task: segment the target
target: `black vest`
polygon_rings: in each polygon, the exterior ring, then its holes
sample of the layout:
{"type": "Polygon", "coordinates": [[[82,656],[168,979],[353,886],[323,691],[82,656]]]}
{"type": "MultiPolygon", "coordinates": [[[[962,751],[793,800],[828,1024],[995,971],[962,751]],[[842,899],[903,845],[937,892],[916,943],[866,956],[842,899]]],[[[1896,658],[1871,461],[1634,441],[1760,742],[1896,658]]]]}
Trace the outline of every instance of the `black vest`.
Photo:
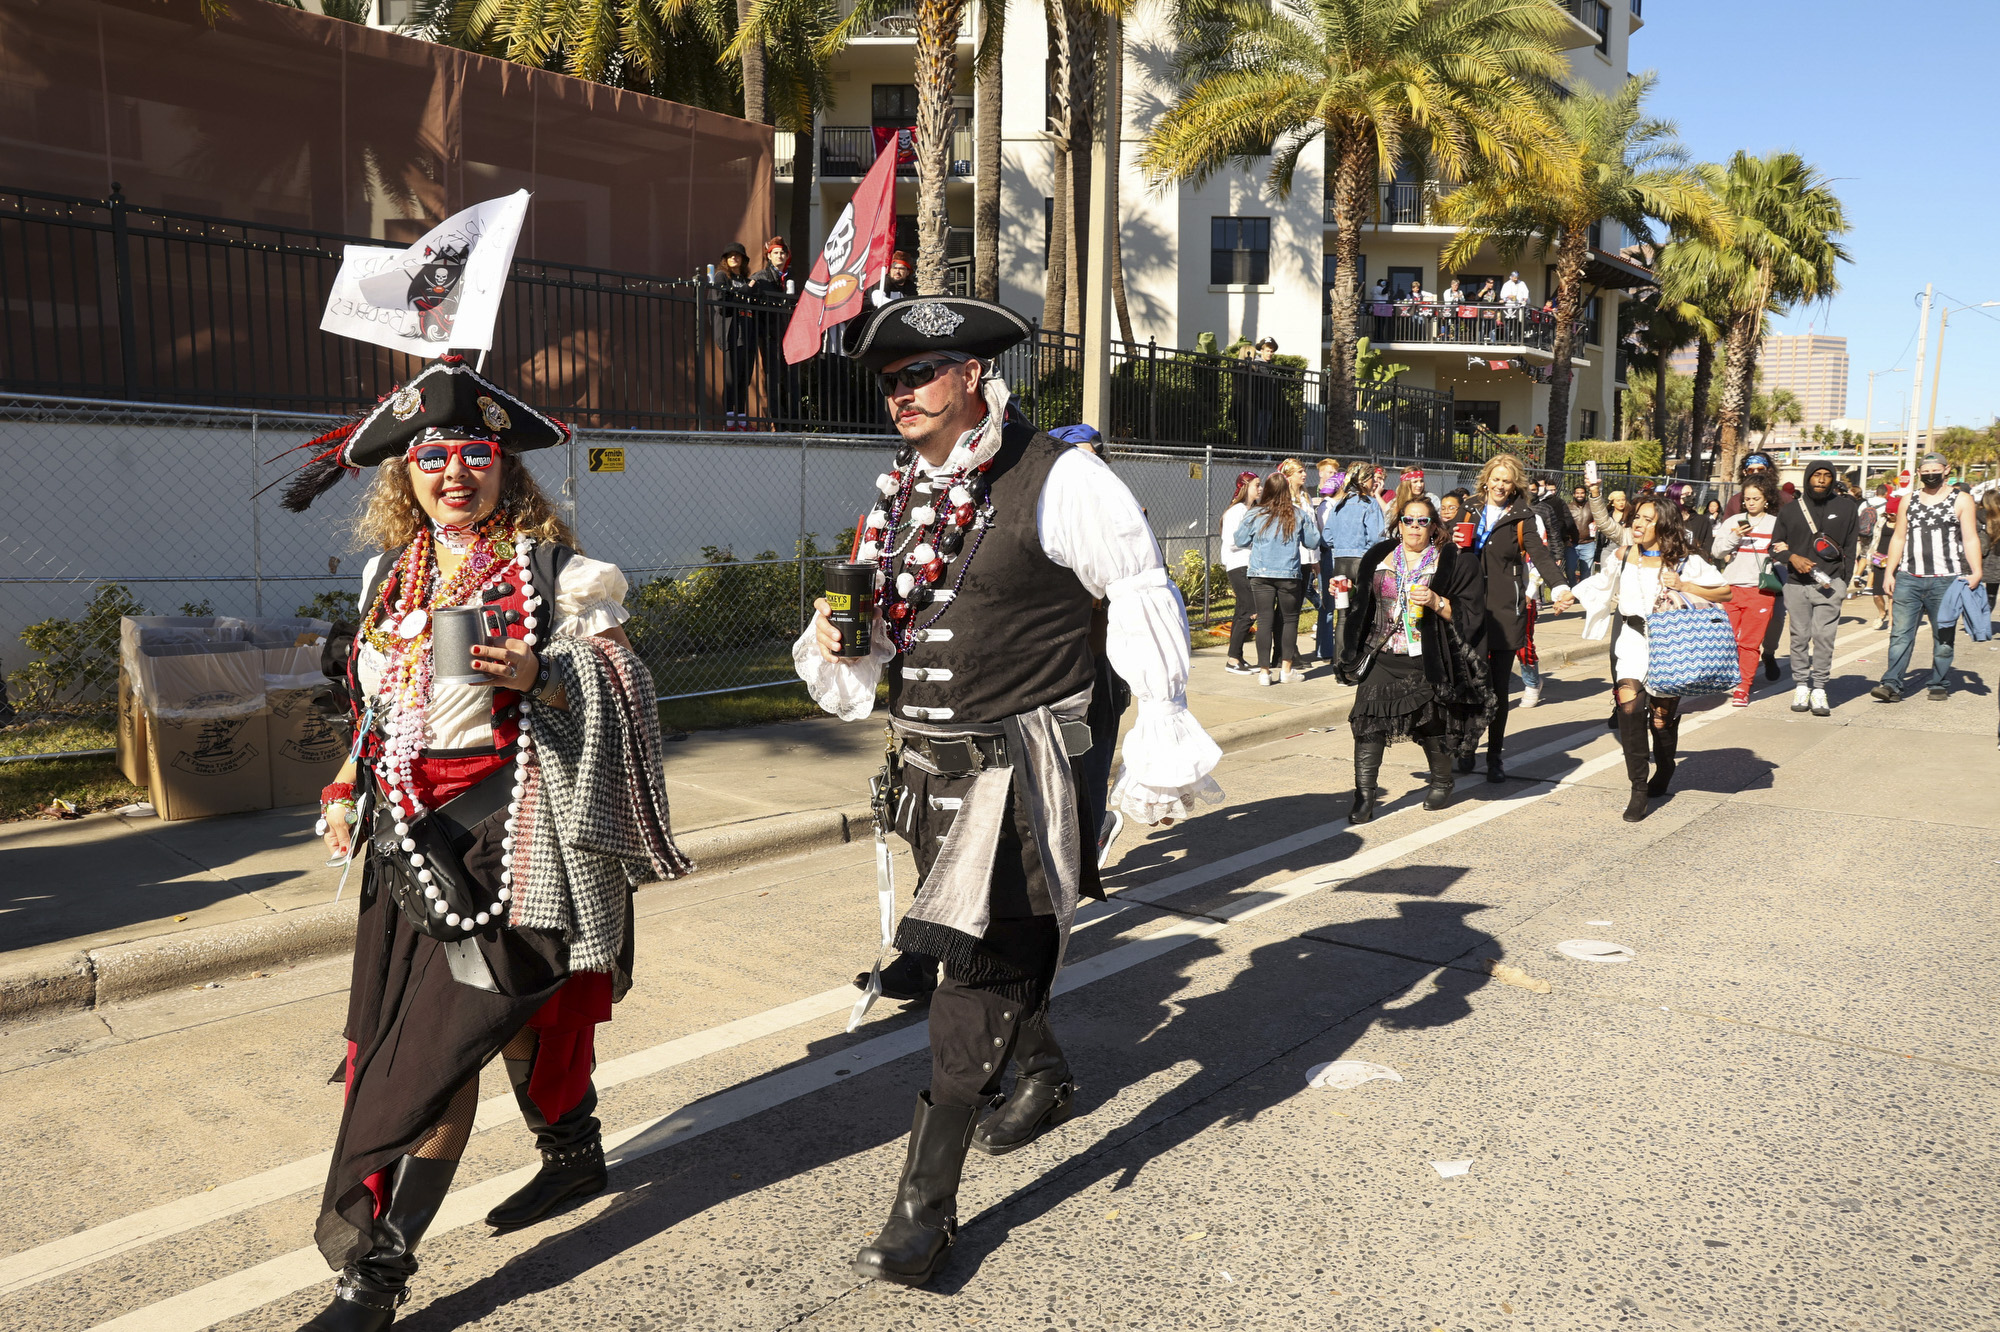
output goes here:
{"type": "Polygon", "coordinates": [[[917,639],[888,669],[890,709],[893,718],[947,726],[956,723],[988,724],[1055,703],[1088,687],[1095,676],[1089,640],[1094,601],[1077,576],[1048,558],[1041,545],[1037,520],[1039,501],[1051,467],[1071,446],[1022,425],[1008,424],[991,471],[992,527],[968,534],[959,554],[948,561],[935,589],[957,592],[949,601],[914,608],[911,624],[919,627],[917,639]]]}

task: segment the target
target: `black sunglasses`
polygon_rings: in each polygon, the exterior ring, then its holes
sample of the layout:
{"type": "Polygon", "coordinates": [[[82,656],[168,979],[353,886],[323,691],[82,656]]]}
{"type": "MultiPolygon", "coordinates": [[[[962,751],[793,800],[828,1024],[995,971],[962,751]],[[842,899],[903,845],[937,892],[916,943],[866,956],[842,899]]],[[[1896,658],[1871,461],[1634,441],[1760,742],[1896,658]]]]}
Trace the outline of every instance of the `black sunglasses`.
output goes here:
{"type": "Polygon", "coordinates": [[[876,379],[880,392],[886,397],[893,396],[899,386],[914,390],[932,382],[945,366],[964,363],[947,359],[935,360],[926,359],[909,363],[896,370],[877,372],[876,379]]]}

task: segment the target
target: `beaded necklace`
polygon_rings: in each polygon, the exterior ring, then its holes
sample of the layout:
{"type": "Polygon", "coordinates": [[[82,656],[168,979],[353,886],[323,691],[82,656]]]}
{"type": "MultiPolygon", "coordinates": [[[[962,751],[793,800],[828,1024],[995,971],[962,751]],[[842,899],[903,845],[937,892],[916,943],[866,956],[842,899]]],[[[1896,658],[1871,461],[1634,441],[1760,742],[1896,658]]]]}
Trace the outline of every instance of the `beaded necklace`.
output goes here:
{"type": "MultiPolygon", "coordinates": [[[[990,496],[992,458],[976,464],[963,463],[940,477],[923,474],[912,450],[904,449],[891,471],[876,478],[881,498],[865,519],[858,561],[877,564],[882,571],[877,598],[890,640],[901,651],[909,651],[919,632],[944,614],[949,598],[922,626],[915,623],[916,610],[939,601],[932,587],[942,576],[946,562],[964,550],[968,531],[973,540],[957,570],[951,593],[960,588],[993,517],[990,496]],[[908,517],[907,529],[900,540],[894,535],[908,517]]],[[[984,423],[962,437],[955,454],[984,429],[984,423]]]]}
{"type": "Polygon", "coordinates": [[[1393,613],[1396,624],[1404,638],[1405,646],[1414,648],[1421,644],[1416,620],[1420,609],[1411,603],[1409,595],[1412,588],[1421,584],[1425,576],[1433,571],[1438,559],[1438,549],[1434,546],[1427,546],[1413,571],[1407,565],[1407,547],[1398,541],[1392,559],[1392,570],[1397,583],[1396,602],[1393,613]]]}

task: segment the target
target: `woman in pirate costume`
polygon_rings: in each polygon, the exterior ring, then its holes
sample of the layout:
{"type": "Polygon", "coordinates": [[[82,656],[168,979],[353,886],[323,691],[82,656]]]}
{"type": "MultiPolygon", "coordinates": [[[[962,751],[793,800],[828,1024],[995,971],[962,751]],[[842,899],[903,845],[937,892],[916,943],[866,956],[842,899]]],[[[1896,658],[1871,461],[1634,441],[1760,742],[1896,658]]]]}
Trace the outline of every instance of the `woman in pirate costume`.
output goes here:
{"type": "Polygon", "coordinates": [[[301,511],[350,469],[379,467],[358,531],[383,549],[366,567],[360,621],[345,659],[329,664],[346,688],[358,722],[355,755],[323,794],[322,835],[337,855],[360,839],[361,900],[347,1028],[346,1101],[315,1239],[340,1277],[331,1306],[305,1326],[313,1332],[377,1332],[391,1323],[417,1265],[414,1249],[441,1206],[474,1120],[481,1067],[498,1054],[544,1159],[538,1176],[486,1218],[496,1228],[526,1225],[606,1184],[592,1082],[594,1030],[631,983],[633,886],[692,868],[673,846],[662,782],[653,684],[622,632],[624,578],[614,566],[584,558],[518,455],[568,440],[568,432],[447,355],[360,419],[312,443],[325,447],[286,491],[286,507],[301,511]],[[465,664],[432,653],[439,611],[476,608],[486,644],[470,648],[480,683],[463,683],[465,664]]]}
{"type": "Polygon", "coordinates": [[[1015,1150],[1073,1114],[1074,1081],[1048,1020],[1048,1000],[1080,896],[1102,897],[1082,790],[1089,746],[1094,599],[1106,600],[1106,656],[1138,704],[1112,803],[1145,825],[1186,817],[1194,801],[1221,797],[1209,775],[1221,753],[1186,708],[1188,622],[1138,502],[1101,460],[1008,417],[1008,386],[991,372],[994,358],[1030,333],[1014,312],[973,298],[921,297],[884,306],[855,324],[847,353],[874,373],[903,443],[862,524],[858,559],[878,566],[873,651],[863,659],[835,659],[838,639],[825,608],[793,647],[797,669],[821,707],[851,721],[870,715],[884,670],[889,680],[891,752],[877,814],[910,844],[922,883],[894,938],[897,947],[943,960],[930,1011],[931,1086],[917,1098],[907,1156],[889,1219],[852,1265],[863,1276],[919,1285],[937,1272],[955,1235],[957,1189],[968,1146],[993,1155],[1015,1150]],[[997,1096],[1010,1056],[1022,1072],[1003,1104],[997,1096]]]}

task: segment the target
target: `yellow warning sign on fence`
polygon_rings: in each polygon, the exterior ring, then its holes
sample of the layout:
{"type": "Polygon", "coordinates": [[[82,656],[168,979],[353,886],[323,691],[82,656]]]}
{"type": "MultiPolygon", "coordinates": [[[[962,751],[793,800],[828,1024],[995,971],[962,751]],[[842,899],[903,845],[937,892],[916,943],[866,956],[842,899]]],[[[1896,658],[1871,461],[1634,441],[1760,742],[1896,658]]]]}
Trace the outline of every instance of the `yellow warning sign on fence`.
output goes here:
{"type": "Polygon", "coordinates": [[[610,472],[621,473],[625,471],[625,452],[624,448],[600,447],[593,447],[588,450],[588,470],[593,473],[605,473],[610,472]]]}

